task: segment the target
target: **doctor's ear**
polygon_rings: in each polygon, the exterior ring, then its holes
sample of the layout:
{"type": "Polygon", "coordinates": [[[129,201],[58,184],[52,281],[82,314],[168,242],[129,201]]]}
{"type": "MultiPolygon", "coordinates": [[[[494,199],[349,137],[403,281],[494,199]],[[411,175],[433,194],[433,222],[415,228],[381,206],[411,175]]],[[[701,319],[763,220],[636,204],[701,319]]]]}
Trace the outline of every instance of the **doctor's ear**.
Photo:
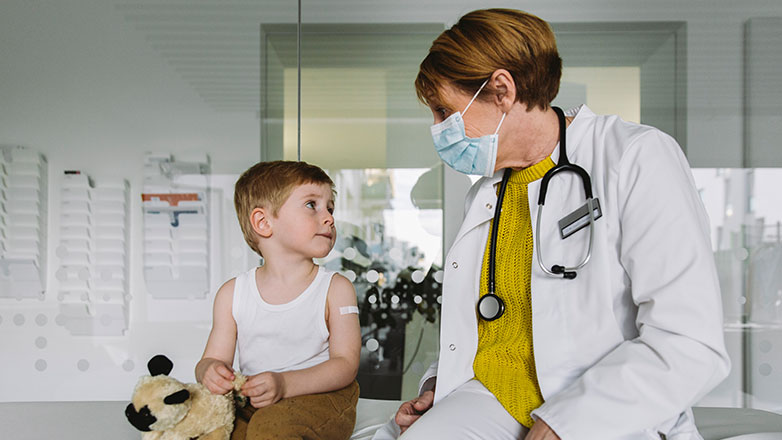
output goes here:
{"type": "Polygon", "coordinates": [[[504,69],[498,69],[492,74],[488,85],[493,94],[493,99],[494,103],[501,107],[503,112],[508,112],[515,102],[516,100],[516,87],[515,82],[510,72],[504,69]]]}
{"type": "Polygon", "coordinates": [[[272,232],[271,215],[263,208],[255,208],[250,215],[250,219],[253,230],[255,233],[262,237],[267,238],[271,236],[272,232]]]}

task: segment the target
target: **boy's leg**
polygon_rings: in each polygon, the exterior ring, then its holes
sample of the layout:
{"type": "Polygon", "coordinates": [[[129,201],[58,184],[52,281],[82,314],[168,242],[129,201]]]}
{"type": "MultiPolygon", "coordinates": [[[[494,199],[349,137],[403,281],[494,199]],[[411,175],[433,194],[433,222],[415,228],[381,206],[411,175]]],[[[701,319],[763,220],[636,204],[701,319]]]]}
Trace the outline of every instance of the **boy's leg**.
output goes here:
{"type": "Polygon", "coordinates": [[[515,440],[522,439],[526,436],[528,429],[515,420],[504,408],[492,393],[487,390],[479,381],[473,379],[459,387],[431,408],[405,431],[399,439],[404,440],[425,440],[439,438],[454,440],[480,440],[484,439],[503,440],[515,440]]]}
{"type": "Polygon", "coordinates": [[[245,440],[246,437],[247,427],[250,420],[256,409],[252,407],[249,404],[245,407],[236,406],[236,414],[234,424],[234,428],[230,438],[232,440],[245,440]]]}
{"type": "Polygon", "coordinates": [[[246,429],[246,440],[299,439],[345,440],[351,436],[355,423],[356,409],[359,393],[358,383],[354,381],[351,385],[343,389],[327,393],[299,396],[282,400],[273,405],[259,409],[253,414],[246,429]]]}
{"type": "Polygon", "coordinates": [[[224,440],[229,439],[231,433],[227,430],[227,426],[223,426],[205,435],[198,437],[198,440],[224,440]]]}

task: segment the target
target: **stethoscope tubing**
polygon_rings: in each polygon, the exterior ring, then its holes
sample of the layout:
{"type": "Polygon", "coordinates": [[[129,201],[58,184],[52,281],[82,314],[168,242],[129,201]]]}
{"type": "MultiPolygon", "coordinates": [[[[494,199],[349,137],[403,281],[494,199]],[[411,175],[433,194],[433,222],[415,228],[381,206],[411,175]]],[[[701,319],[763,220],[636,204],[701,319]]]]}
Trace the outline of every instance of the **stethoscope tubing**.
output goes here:
{"type": "MultiPolygon", "coordinates": [[[[564,112],[558,107],[552,107],[558,118],[560,131],[559,136],[559,160],[555,166],[546,172],[542,180],[538,200],[538,209],[536,219],[535,241],[537,261],[541,269],[548,275],[568,279],[575,279],[577,271],[585,266],[591,258],[593,248],[594,228],[594,200],[591,185],[591,178],[585,169],[568,161],[566,149],[566,126],[564,112]],[[577,265],[570,267],[554,265],[549,269],[544,262],[541,249],[541,219],[549,182],[553,176],[562,172],[572,172],[578,175],[582,181],[585,193],[589,220],[589,243],[586,256],[577,265]]],[[[503,201],[507,184],[512,172],[508,167],[504,172],[498,194],[492,226],[489,254],[488,283],[488,293],[480,298],[478,305],[478,313],[483,320],[490,321],[497,319],[504,313],[505,307],[504,303],[500,297],[496,295],[495,271],[496,267],[496,244],[503,201]],[[485,315],[482,310],[484,305],[490,308],[496,308],[495,312],[490,315],[485,315]]]]}
{"type": "Polygon", "coordinates": [[[507,186],[507,183],[512,173],[511,168],[506,168],[503,175],[502,182],[499,189],[492,226],[490,245],[489,272],[488,291],[489,294],[495,294],[495,277],[494,277],[496,262],[496,244],[501,214],[501,208],[507,186]]]}

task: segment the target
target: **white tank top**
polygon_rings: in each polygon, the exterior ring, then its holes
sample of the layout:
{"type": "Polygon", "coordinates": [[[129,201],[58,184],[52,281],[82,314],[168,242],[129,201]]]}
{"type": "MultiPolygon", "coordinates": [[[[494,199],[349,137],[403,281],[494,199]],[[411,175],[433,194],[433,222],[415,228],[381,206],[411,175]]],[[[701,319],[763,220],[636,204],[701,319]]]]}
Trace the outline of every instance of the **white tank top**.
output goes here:
{"type": "Polygon", "coordinates": [[[315,279],[298,297],[288,303],[276,305],[270,304],[263,300],[258,289],[255,277],[256,267],[236,277],[232,308],[232,314],[237,326],[237,342],[240,371],[246,375],[254,375],[263,372],[279,372],[305,369],[321,363],[329,359],[329,334],[325,320],[326,299],[332,276],[335,272],[319,267],[315,279]]]}

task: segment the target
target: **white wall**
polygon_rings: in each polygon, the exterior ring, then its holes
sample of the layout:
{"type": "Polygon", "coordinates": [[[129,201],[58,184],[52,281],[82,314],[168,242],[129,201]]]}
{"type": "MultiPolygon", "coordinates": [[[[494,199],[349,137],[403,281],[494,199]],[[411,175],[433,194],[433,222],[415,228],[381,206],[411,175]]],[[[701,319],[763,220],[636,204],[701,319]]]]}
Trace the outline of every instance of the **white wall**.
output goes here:
{"type": "MultiPolygon", "coordinates": [[[[174,374],[185,380],[192,380],[192,368],[202,352],[208,330],[212,296],[174,308],[169,304],[152,311],[155,302],[147,300],[141,268],[142,243],[140,201],[143,154],[146,150],[177,153],[200,151],[211,155],[213,172],[236,174],[258,160],[260,155],[258,121],[255,114],[222,113],[212,110],[118,13],[111,2],[95,0],[33,2],[5,0],[0,4],[0,143],[27,146],[46,155],[49,165],[49,269],[46,298],[42,301],[0,298],[0,391],[0,401],[55,400],[122,400],[128,398],[138,377],[146,372],[147,359],[160,351],[176,361],[174,374]],[[58,227],[59,186],[63,170],[76,169],[98,179],[117,176],[130,181],[131,219],[130,262],[131,330],[123,337],[75,337],[58,324],[57,281],[53,274],[58,265],[54,250],[59,242],[58,227]],[[169,312],[165,321],[156,318],[164,308],[169,312]],[[35,369],[41,359],[47,364],[43,372],[35,369]]],[[[233,210],[229,199],[227,207],[220,206],[231,222],[233,210]]],[[[223,280],[213,279],[212,293],[223,280]]]]}

